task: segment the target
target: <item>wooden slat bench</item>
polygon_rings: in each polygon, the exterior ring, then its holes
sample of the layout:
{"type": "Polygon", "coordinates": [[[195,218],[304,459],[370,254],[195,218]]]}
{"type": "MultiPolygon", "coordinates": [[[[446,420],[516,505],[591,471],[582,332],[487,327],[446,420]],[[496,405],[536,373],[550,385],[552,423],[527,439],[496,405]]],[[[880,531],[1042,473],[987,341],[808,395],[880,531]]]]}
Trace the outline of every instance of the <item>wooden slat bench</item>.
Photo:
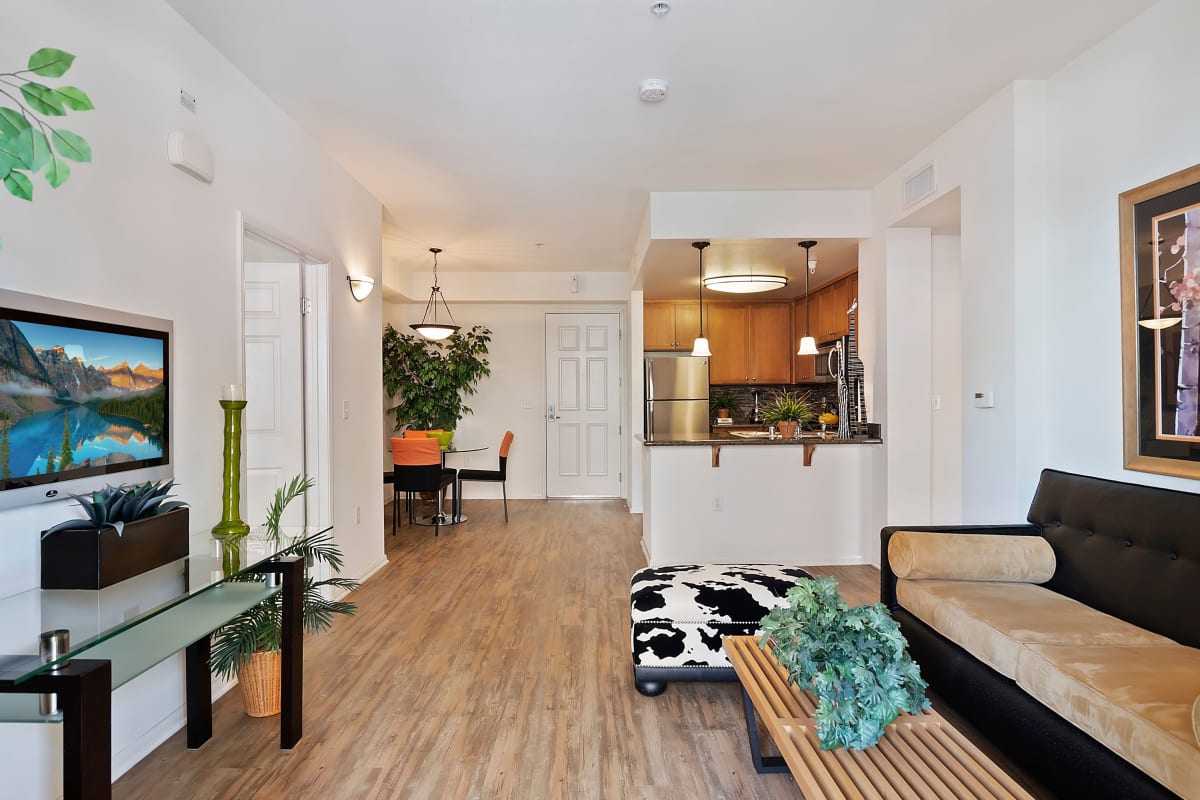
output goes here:
{"type": "Polygon", "coordinates": [[[806,800],[831,800],[835,798],[872,798],[939,800],[1034,800],[1032,796],[983,754],[966,737],[935,712],[917,715],[902,714],[875,747],[864,750],[821,750],[812,714],[816,706],[812,697],[787,681],[787,673],[770,654],[760,649],[757,636],[725,637],[724,647],[742,685],[750,745],[756,768],[761,772],[790,771],[806,800]],[[755,711],[783,757],[762,757],[758,744],[755,711]]]}

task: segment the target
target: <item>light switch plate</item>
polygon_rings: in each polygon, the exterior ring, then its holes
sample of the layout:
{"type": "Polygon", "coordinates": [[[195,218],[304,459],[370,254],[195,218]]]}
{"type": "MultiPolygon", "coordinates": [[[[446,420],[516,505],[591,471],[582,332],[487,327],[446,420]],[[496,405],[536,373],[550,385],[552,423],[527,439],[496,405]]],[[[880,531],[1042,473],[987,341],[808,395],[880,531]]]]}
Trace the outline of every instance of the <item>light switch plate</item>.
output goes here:
{"type": "Polygon", "coordinates": [[[350,405],[349,401],[343,401],[342,415],[344,420],[350,420],[350,405]]]}

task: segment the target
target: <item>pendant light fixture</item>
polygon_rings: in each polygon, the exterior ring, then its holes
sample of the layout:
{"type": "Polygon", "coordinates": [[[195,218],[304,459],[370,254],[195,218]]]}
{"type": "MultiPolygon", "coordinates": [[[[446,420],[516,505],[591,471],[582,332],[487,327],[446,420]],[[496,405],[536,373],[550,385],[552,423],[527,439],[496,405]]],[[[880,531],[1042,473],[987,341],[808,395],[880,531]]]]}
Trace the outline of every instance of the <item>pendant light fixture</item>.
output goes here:
{"type": "Polygon", "coordinates": [[[703,292],[704,284],[703,261],[703,250],[711,244],[707,241],[696,241],[691,245],[699,251],[699,314],[699,325],[698,334],[695,338],[691,356],[708,357],[712,355],[707,338],[704,337],[703,318],[703,292]]]}
{"type": "Polygon", "coordinates": [[[785,287],[788,282],[787,276],[763,275],[752,274],[744,275],[732,275],[712,276],[704,279],[704,286],[711,290],[733,293],[753,293],[769,291],[785,287]]]}
{"type": "Polygon", "coordinates": [[[817,355],[818,351],[815,340],[810,333],[810,302],[809,279],[810,273],[815,269],[815,262],[811,261],[810,250],[818,243],[812,239],[798,242],[798,246],[805,248],[805,333],[801,340],[797,354],[801,356],[810,355],[817,355]]]}
{"type": "Polygon", "coordinates": [[[454,320],[438,284],[437,269],[437,258],[442,249],[434,247],[428,249],[434,256],[433,283],[429,299],[421,322],[409,326],[428,340],[442,340],[457,332],[461,326],[454,324],[454,320]],[[449,319],[449,323],[438,322],[437,304],[439,299],[449,319]],[[432,310],[432,321],[430,318],[432,310]]]}

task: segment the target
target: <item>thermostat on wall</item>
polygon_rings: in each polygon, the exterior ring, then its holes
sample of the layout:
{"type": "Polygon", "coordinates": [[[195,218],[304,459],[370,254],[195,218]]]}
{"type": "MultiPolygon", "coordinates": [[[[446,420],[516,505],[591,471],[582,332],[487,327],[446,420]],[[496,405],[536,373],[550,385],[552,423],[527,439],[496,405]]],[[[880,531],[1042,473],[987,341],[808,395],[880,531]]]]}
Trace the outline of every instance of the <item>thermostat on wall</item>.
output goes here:
{"type": "Polygon", "coordinates": [[[215,170],[213,153],[208,146],[195,135],[188,135],[181,131],[172,131],[168,138],[168,157],[171,164],[207,184],[212,182],[215,170]]]}
{"type": "Polygon", "coordinates": [[[994,392],[974,392],[974,406],[977,408],[990,408],[994,407],[994,392]]]}

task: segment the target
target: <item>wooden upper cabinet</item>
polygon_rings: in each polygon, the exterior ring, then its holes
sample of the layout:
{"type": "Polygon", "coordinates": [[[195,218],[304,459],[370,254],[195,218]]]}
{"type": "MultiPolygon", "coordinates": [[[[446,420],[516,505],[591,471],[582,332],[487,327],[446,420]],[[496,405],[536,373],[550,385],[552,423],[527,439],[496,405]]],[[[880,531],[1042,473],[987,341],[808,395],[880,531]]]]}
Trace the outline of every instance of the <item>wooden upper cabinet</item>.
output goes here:
{"type": "Polygon", "coordinates": [[[669,302],[645,302],[643,306],[643,316],[644,350],[673,350],[675,346],[675,313],[674,304],[669,302]]]}
{"type": "Polygon", "coordinates": [[[691,350],[699,325],[699,303],[682,301],[656,301],[643,303],[643,349],[649,351],[691,350]]]}
{"type": "Polygon", "coordinates": [[[748,340],[748,307],[744,304],[706,304],[707,333],[712,354],[710,361],[710,384],[743,384],[751,382],[747,350],[748,340]]]}
{"type": "Polygon", "coordinates": [[[751,383],[791,383],[793,370],[792,323],[792,304],[788,302],[750,303],[748,309],[748,349],[749,377],[751,383]]]}
{"type": "Polygon", "coordinates": [[[819,343],[845,335],[848,331],[848,318],[846,313],[850,305],[850,288],[849,277],[832,283],[813,293],[813,307],[816,312],[814,322],[814,336],[819,343]]]}
{"type": "Polygon", "coordinates": [[[816,365],[816,356],[794,356],[794,383],[801,383],[811,382],[815,380],[816,374],[815,363],[816,365]]]}

